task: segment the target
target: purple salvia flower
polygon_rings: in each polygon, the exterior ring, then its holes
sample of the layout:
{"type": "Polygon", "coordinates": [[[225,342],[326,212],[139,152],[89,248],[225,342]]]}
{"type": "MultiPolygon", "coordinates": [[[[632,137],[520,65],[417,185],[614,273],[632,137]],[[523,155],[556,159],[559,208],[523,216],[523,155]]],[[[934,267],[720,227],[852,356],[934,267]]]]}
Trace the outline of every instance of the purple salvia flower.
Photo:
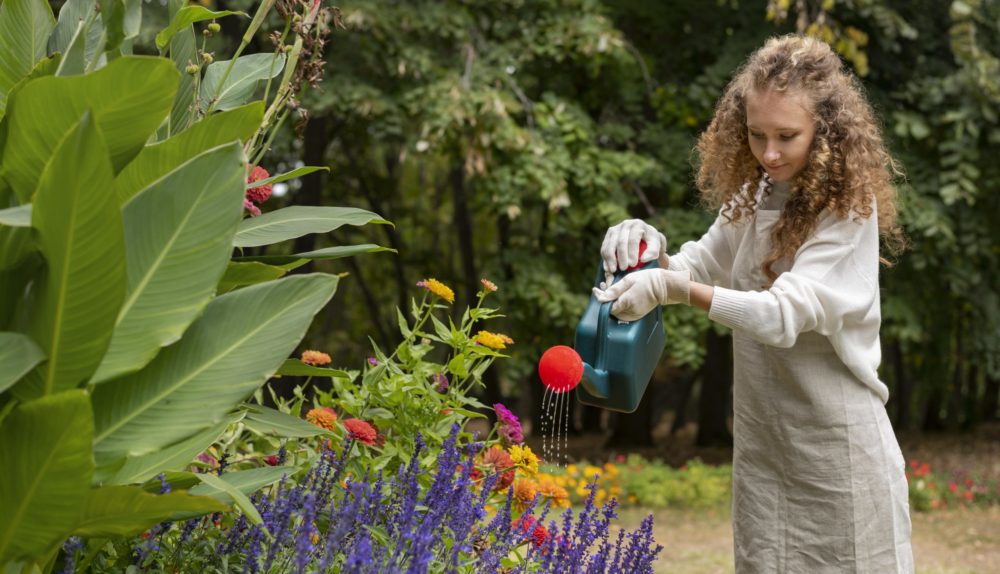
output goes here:
{"type": "Polygon", "coordinates": [[[171,492],[171,485],[166,480],[165,473],[160,473],[157,477],[161,484],[160,494],[167,494],[171,492]]]}
{"type": "Polygon", "coordinates": [[[81,538],[73,536],[67,539],[63,544],[62,547],[65,557],[65,565],[62,574],[75,574],[75,563],[76,555],[83,547],[83,542],[81,538]]]}
{"type": "Polygon", "coordinates": [[[300,527],[296,536],[295,555],[295,573],[300,574],[305,572],[308,565],[311,561],[314,550],[314,546],[312,540],[313,535],[317,533],[314,522],[317,513],[316,504],[316,497],[315,493],[309,492],[304,496],[303,501],[300,527]]]}

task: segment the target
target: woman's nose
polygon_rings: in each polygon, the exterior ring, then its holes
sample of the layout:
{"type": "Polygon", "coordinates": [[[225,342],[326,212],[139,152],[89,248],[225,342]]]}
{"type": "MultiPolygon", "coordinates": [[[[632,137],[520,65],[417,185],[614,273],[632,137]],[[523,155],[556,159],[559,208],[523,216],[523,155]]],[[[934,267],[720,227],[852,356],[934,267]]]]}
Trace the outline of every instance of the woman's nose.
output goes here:
{"type": "Polygon", "coordinates": [[[764,153],[764,158],[765,162],[770,163],[774,163],[780,159],[780,154],[776,148],[769,144],[764,153]]]}

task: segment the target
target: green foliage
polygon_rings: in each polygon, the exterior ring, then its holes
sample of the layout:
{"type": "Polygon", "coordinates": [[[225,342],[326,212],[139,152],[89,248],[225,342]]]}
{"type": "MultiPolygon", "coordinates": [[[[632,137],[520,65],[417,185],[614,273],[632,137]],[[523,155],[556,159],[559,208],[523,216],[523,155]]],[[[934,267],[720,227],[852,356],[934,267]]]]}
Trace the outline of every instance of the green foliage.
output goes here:
{"type": "Polygon", "coordinates": [[[626,471],[622,473],[623,488],[627,495],[635,497],[635,504],[644,507],[700,508],[718,507],[729,502],[731,491],[731,477],[732,469],[727,465],[706,465],[697,460],[691,461],[679,468],[674,468],[659,462],[647,461],[633,455],[625,463],[626,471]]]}
{"type": "MultiPolygon", "coordinates": [[[[0,120],[0,246],[0,286],[5,304],[1,314],[0,464],[8,475],[0,487],[0,566],[5,569],[51,567],[60,542],[67,536],[108,537],[132,535],[156,523],[221,511],[233,504],[254,515],[246,494],[278,480],[287,470],[266,468],[205,479],[187,471],[193,459],[245,417],[260,425],[261,413],[239,405],[283,365],[320,309],[334,294],[340,277],[321,273],[280,277],[295,264],[280,268],[281,274],[242,274],[218,292],[235,246],[247,187],[248,151],[255,153],[265,145],[253,139],[272,130],[265,107],[288,99],[293,73],[287,72],[271,98],[243,105],[258,96],[256,72],[235,65],[217,78],[221,95],[215,115],[195,104],[181,129],[158,134],[176,102],[180,73],[168,58],[127,55],[137,34],[138,2],[66,3],[58,26],[45,3],[19,0],[0,4],[0,28],[19,31],[0,40],[0,91],[7,110],[0,120]],[[138,486],[169,470],[171,481],[191,492],[148,493],[138,486]],[[63,59],[45,56],[52,47],[66,48],[63,59]]],[[[254,234],[258,247],[347,224],[388,223],[372,212],[349,209],[299,207],[275,218],[285,223],[283,230],[254,234]]],[[[378,246],[349,246],[338,253],[302,256],[327,257],[379,250],[378,246]]],[[[182,16],[175,24],[169,44],[193,31],[182,16]]],[[[317,169],[306,167],[270,178],[272,183],[317,169]]],[[[273,60],[269,53],[242,57],[273,60]]],[[[308,17],[316,19],[321,9],[315,4],[308,17]]]]}
{"type": "Polygon", "coordinates": [[[391,473],[408,461],[414,451],[416,434],[420,434],[428,448],[426,460],[433,461],[454,424],[465,424],[469,419],[485,417],[480,413],[488,407],[472,396],[483,386],[483,374],[496,358],[505,356],[497,349],[491,348],[492,340],[482,338],[482,323],[500,317],[496,309],[481,306],[491,291],[485,287],[478,292],[477,305],[465,311],[459,324],[445,323],[438,317],[449,308],[438,302],[440,295],[425,294],[419,303],[413,301],[410,321],[398,312],[398,325],[404,340],[389,354],[376,347],[359,378],[332,377],[331,391],[318,391],[317,405],[333,408],[339,415],[370,421],[383,439],[371,463],[373,469],[384,469],[391,473]]]}

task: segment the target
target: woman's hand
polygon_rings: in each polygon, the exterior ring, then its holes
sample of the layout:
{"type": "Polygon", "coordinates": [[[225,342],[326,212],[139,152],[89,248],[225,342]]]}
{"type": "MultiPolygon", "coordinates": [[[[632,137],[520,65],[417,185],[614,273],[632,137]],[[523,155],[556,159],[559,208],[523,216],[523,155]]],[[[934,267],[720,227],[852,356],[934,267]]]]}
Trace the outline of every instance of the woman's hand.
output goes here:
{"type": "Polygon", "coordinates": [[[667,238],[653,227],[638,219],[629,219],[609,228],[604,239],[601,249],[606,284],[610,284],[613,276],[618,271],[659,258],[661,267],[666,268],[668,263],[666,254],[667,238]],[[646,248],[641,257],[639,255],[639,241],[645,241],[646,248]]]}
{"type": "Polygon", "coordinates": [[[617,283],[603,290],[594,287],[593,294],[600,303],[615,301],[610,312],[622,321],[633,321],[642,317],[660,305],[675,304],[690,304],[690,271],[672,271],[664,269],[646,269],[629,273],[617,283]]]}

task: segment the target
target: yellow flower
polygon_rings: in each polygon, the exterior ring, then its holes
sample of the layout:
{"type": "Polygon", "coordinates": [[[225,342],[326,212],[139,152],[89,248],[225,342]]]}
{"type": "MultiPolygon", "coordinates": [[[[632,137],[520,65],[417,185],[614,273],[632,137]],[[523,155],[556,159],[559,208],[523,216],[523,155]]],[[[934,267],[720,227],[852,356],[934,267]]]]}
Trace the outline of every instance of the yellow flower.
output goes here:
{"type": "Polygon", "coordinates": [[[313,350],[305,350],[301,356],[301,361],[306,364],[314,366],[321,366],[331,364],[331,357],[326,353],[313,350]]]}
{"type": "Polygon", "coordinates": [[[496,292],[499,288],[491,281],[484,278],[480,280],[486,292],[496,292]]]}
{"type": "Polygon", "coordinates": [[[445,300],[449,303],[454,303],[455,297],[453,290],[443,283],[433,278],[429,278],[417,283],[417,285],[426,289],[432,293],[445,300]]]}
{"type": "Polygon", "coordinates": [[[513,445],[509,450],[512,459],[516,465],[530,475],[534,476],[538,472],[539,460],[537,456],[532,451],[528,446],[513,445]]]}
{"type": "Polygon", "coordinates": [[[506,348],[508,338],[503,335],[493,333],[486,331],[480,331],[475,337],[475,341],[482,345],[495,350],[501,350],[506,348]]]}

